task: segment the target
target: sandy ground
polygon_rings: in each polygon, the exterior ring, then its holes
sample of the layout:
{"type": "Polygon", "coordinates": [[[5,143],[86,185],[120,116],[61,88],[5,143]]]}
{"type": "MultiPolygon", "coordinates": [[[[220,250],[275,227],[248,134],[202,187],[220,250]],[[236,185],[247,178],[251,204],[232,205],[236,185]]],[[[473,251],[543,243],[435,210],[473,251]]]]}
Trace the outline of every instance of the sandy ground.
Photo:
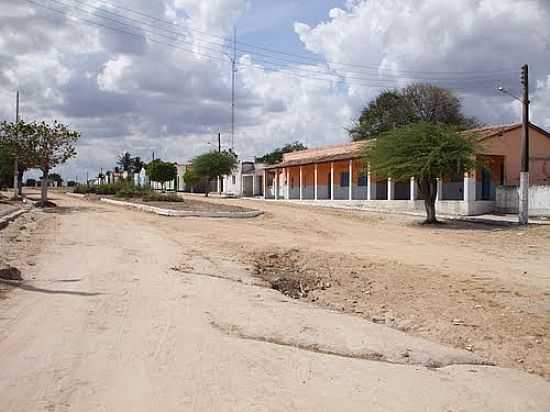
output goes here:
{"type": "MultiPolygon", "coordinates": [[[[505,287],[512,293],[488,293],[497,303],[505,294],[507,309],[489,306],[462,312],[458,323],[470,324],[470,313],[511,312],[524,305],[524,312],[518,314],[542,343],[533,342],[533,351],[548,344],[548,233],[538,229],[518,231],[463,227],[458,230],[421,228],[402,218],[343,213],[256,202],[234,201],[234,205],[261,208],[268,213],[260,218],[245,220],[223,220],[166,218],[60,196],[55,201],[62,206],[54,211],[29,213],[1,232],[1,257],[20,267],[27,281],[10,291],[0,305],[0,411],[334,411],[431,411],[547,411],[550,404],[550,382],[539,376],[519,370],[524,363],[508,365],[472,347],[472,351],[441,344],[440,332],[430,333],[436,323],[449,324],[470,289],[464,278],[482,288],[505,287]],[[399,291],[380,298],[373,305],[384,301],[400,323],[390,327],[365,320],[362,313],[350,314],[286,297],[257,276],[261,257],[273,271],[319,277],[334,284],[352,279],[370,286],[370,296],[381,296],[394,286],[399,291]],[[402,324],[414,309],[423,315],[405,328],[402,324]],[[462,291],[448,298],[443,283],[462,291]],[[407,290],[409,299],[393,301],[407,290]],[[436,304],[449,309],[432,313],[436,304]],[[498,366],[484,366],[494,360],[498,366]]],[[[309,292],[304,300],[314,297],[335,309],[335,291],[347,295],[349,290],[331,285],[309,292]]],[[[492,323],[491,335],[526,332],[506,329],[502,323],[492,323]]],[[[480,326],[451,325],[460,331],[490,327],[479,320],[480,326]]],[[[507,342],[500,342],[492,350],[497,352],[507,342]]],[[[521,337],[505,335],[511,341],[521,337]]]]}

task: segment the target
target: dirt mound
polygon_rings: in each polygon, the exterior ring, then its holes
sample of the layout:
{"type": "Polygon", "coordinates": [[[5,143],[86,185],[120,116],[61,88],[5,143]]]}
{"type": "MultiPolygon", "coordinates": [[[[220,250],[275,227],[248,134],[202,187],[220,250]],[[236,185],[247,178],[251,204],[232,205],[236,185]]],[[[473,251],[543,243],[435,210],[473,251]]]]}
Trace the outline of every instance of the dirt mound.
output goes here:
{"type": "Polygon", "coordinates": [[[331,286],[331,276],[329,268],[318,268],[308,267],[301,258],[298,250],[292,249],[286,252],[278,253],[260,254],[255,257],[255,275],[270,283],[272,288],[294,299],[307,298],[312,291],[319,290],[325,290],[331,286]]]}
{"type": "Polygon", "coordinates": [[[23,279],[22,278],[20,270],[14,267],[2,262],[0,262],[0,279],[15,281],[19,281],[23,279]]]}
{"type": "Polygon", "coordinates": [[[51,201],[44,202],[40,201],[38,201],[33,205],[36,207],[40,208],[44,208],[57,207],[57,204],[51,201]]]}

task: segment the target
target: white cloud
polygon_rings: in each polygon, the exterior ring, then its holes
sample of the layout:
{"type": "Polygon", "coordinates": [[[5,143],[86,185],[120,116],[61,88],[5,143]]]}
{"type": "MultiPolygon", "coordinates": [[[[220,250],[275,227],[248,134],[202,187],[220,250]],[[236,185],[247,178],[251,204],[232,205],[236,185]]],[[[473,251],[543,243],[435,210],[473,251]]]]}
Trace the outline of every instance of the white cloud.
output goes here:
{"type": "MultiPolygon", "coordinates": [[[[169,160],[185,161],[210,148],[220,130],[224,144],[229,144],[231,83],[230,62],[225,56],[222,37],[231,37],[232,26],[251,8],[250,0],[133,0],[125,2],[125,6],[174,23],[156,22],[138,32],[148,37],[147,41],[103,28],[73,22],[58,14],[21,2],[14,6],[12,0],[0,0],[0,117],[12,119],[13,96],[4,92],[21,88],[24,114],[28,119],[60,119],[83,132],[78,159],[61,169],[70,176],[113,166],[116,157],[121,151],[129,150],[148,159],[152,151],[169,160]],[[151,34],[185,31],[188,26],[194,30],[177,38],[177,43],[151,34]],[[158,44],[158,40],[171,43],[174,47],[158,44]]],[[[494,90],[496,80],[515,91],[519,88],[519,66],[527,61],[532,67],[532,115],[535,122],[550,128],[550,46],[549,5],[542,1],[519,2],[514,0],[464,0],[452,2],[444,0],[348,0],[342,7],[327,11],[327,20],[313,24],[295,23],[294,30],[306,49],[331,62],[346,62],[349,66],[330,64],[307,65],[289,64],[284,70],[275,70],[255,55],[241,57],[237,81],[236,151],[245,159],[291,141],[300,140],[310,146],[344,141],[347,137],[345,129],[368,101],[383,87],[405,85],[409,76],[430,79],[429,72],[484,71],[503,68],[502,80],[493,75],[480,75],[481,80],[452,83],[461,94],[468,112],[487,122],[514,121],[519,115],[517,104],[494,90]],[[319,79],[328,66],[348,82],[328,82],[319,79]]],[[[289,1],[288,10],[293,10],[293,2],[289,1]]],[[[285,0],[278,7],[287,7],[285,0]]]]}

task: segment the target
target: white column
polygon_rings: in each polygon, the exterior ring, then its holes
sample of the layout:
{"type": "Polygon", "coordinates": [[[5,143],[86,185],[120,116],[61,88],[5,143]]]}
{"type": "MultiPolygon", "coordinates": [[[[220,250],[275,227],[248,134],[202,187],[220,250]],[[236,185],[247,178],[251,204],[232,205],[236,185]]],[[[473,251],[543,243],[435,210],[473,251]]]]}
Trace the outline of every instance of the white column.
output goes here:
{"type": "Polygon", "coordinates": [[[376,198],[376,183],[372,181],[372,177],[371,173],[370,166],[368,167],[367,178],[367,200],[375,200],[376,198]]]}
{"type": "Polygon", "coordinates": [[[353,160],[350,159],[349,162],[349,199],[350,201],[353,200],[353,160]]]}
{"type": "Polygon", "coordinates": [[[289,168],[285,168],[285,173],[286,191],[286,199],[289,200],[290,200],[290,185],[289,172],[289,168]]]}
{"type": "Polygon", "coordinates": [[[256,176],[254,173],[252,176],[252,197],[256,196],[255,195],[255,188],[256,180],[256,176]]]}
{"type": "Polygon", "coordinates": [[[437,188],[436,201],[441,201],[442,199],[442,194],[443,182],[441,178],[437,178],[437,188]]]}
{"type": "Polygon", "coordinates": [[[279,184],[280,186],[279,177],[279,169],[275,169],[275,179],[274,184],[275,190],[275,199],[278,200],[279,198],[279,184]]]}
{"type": "Polygon", "coordinates": [[[263,178],[264,182],[264,200],[267,199],[267,172],[264,168],[264,174],[263,178]]]}
{"type": "Polygon", "coordinates": [[[331,194],[330,199],[333,200],[334,200],[334,162],[331,162],[331,183],[330,181],[331,188],[331,194]]]}
{"type": "Polygon", "coordinates": [[[464,185],[463,192],[464,202],[468,203],[473,202],[476,200],[476,184],[475,175],[472,173],[465,173],[464,178],[464,185]]]}
{"type": "Polygon", "coordinates": [[[394,200],[395,198],[395,183],[392,178],[388,178],[387,181],[387,200],[394,200]]]}
{"type": "Polygon", "coordinates": [[[299,166],[299,199],[302,200],[303,200],[303,166],[299,166]]]}
{"type": "Polygon", "coordinates": [[[410,180],[410,200],[412,201],[416,201],[418,196],[417,193],[417,188],[416,181],[415,177],[411,177],[410,180]]]}
{"type": "Polygon", "coordinates": [[[314,200],[318,200],[318,188],[317,190],[318,182],[318,165],[319,164],[315,163],[314,168],[314,200]]]}

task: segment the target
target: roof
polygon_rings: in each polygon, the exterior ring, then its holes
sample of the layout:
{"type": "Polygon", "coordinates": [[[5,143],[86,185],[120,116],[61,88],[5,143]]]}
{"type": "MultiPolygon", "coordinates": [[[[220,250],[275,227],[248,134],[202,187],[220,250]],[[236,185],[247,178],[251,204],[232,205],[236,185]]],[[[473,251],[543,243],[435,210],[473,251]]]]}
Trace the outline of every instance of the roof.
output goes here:
{"type": "MultiPolygon", "coordinates": [[[[479,140],[484,140],[491,137],[497,136],[501,136],[505,133],[522,127],[522,123],[511,123],[513,124],[497,125],[489,126],[472,129],[462,132],[467,134],[474,133],[479,137],[479,140]]],[[[537,126],[530,122],[530,128],[535,130],[544,135],[550,138],[550,133],[543,129],[537,126]]]]}
{"type": "Polygon", "coordinates": [[[298,151],[284,154],[282,162],[274,165],[267,166],[266,169],[271,169],[285,167],[327,162],[341,160],[354,159],[362,157],[362,149],[365,145],[365,141],[357,142],[319,147],[317,148],[298,151]]]}
{"type": "MultiPolygon", "coordinates": [[[[326,146],[283,154],[283,162],[265,167],[265,169],[272,169],[326,162],[362,158],[362,150],[367,142],[371,142],[375,140],[373,140],[326,146]]],[[[521,123],[487,126],[468,130],[463,132],[465,134],[477,134],[479,141],[484,140],[494,136],[500,136],[508,132],[522,127],[521,123]]],[[[550,138],[550,133],[531,123],[529,127],[550,138]]]]}

